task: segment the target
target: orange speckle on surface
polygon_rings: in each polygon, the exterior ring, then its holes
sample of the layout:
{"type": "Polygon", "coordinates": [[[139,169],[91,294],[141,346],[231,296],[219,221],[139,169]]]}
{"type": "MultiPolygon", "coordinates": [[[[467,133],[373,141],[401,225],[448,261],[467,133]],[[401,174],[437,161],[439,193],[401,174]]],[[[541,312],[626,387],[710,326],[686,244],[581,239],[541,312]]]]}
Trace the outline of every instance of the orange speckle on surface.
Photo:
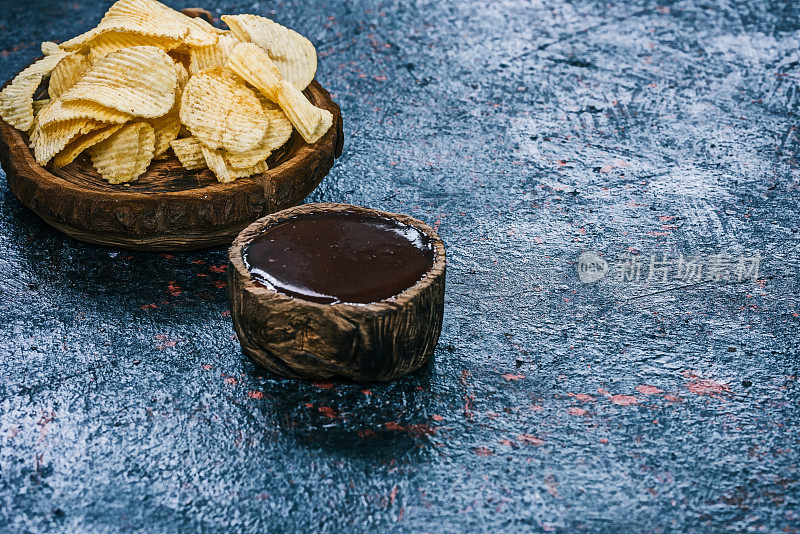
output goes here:
{"type": "Polygon", "coordinates": [[[588,394],[581,393],[577,394],[569,393],[568,395],[573,397],[578,400],[582,402],[591,402],[595,400],[596,399],[592,396],[588,394]]]}
{"type": "Polygon", "coordinates": [[[581,416],[586,414],[587,412],[586,410],[578,407],[572,407],[570,408],[569,408],[568,412],[570,415],[581,416]]]}
{"type": "Polygon", "coordinates": [[[598,386],[597,391],[598,393],[602,395],[606,395],[606,396],[610,395],[610,392],[603,388],[599,387],[598,386]]]}
{"type": "Polygon", "coordinates": [[[508,373],[510,374],[503,374],[502,377],[506,380],[513,381],[517,381],[521,379],[525,378],[525,376],[521,374],[512,374],[508,373]]]}
{"type": "Polygon", "coordinates": [[[623,406],[628,406],[635,405],[639,403],[638,398],[633,396],[625,395],[612,395],[611,400],[612,404],[623,406]]]}
{"type": "Polygon", "coordinates": [[[522,434],[517,436],[517,440],[522,443],[537,446],[541,446],[545,443],[543,440],[537,437],[530,434],[522,434]]]}
{"type": "Polygon", "coordinates": [[[726,384],[712,380],[704,379],[694,379],[689,382],[688,386],[689,391],[697,395],[704,395],[717,396],[731,393],[730,387],[726,384]]]}
{"type": "Polygon", "coordinates": [[[258,391],[250,391],[249,393],[248,391],[248,396],[253,399],[261,399],[265,396],[262,392],[258,391]]]}
{"type": "Polygon", "coordinates": [[[635,388],[640,393],[646,395],[653,395],[662,393],[664,391],[654,386],[648,385],[640,385],[635,388]]]}
{"type": "Polygon", "coordinates": [[[438,422],[438,421],[442,421],[444,419],[441,415],[435,414],[433,416],[432,414],[432,419],[438,422]]]}
{"type": "Polygon", "coordinates": [[[489,456],[493,454],[493,450],[480,446],[482,447],[478,447],[474,448],[475,455],[476,454],[480,456],[489,456]]]}
{"type": "Polygon", "coordinates": [[[227,288],[227,282],[223,281],[214,281],[213,284],[216,288],[221,289],[227,288]]]}
{"type": "Polygon", "coordinates": [[[543,406],[538,404],[534,404],[530,406],[530,410],[534,412],[539,412],[544,410],[543,406]]]}
{"type": "Polygon", "coordinates": [[[372,438],[376,436],[377,435],[374,431],[367,429],[362,429],[357,432],[357,434],[360,438],[365,439],[372,438]]]}
{"type": "Polygon", "coordinates": [[[317,388],[324,389],[331,389],[333,388],[333,384],[329,382],[316,382],[312,384],[317,388]]]}
{"type": "Polygon", "coordinates": [[[663,398],[668,401],[670,402],[674,402],[678,403],[683,401],[681,398],[675,395],[669,394],[665,394],[663,398]]]}
{"type": "Polygon", "coordinates": [[[308,408],[312,408],[313,406],[313,404],[311,403],[307,403],[304,405],[308,408]]]}
{"type": "Polygon", "coordinates": [[[608,439],[606,438],[601,438],[600,437],[599,442],[603,444],[607,444],[608,443],[608,439]]]}
{"type": "Polygon", "coordinates": [[[318,407],[318,411],[326,417],[331,418],[337,418],[339,415],[339,411],[334,408],[325,406],[318,407]]]}
{"type": "Polygon", "coordinates": [[[222,273],[226,271],[227,269],[227,265],[223,264],[222,265],[216,266],[213,265],[209,267],[210,270],[215,273],[222,273]]]}
{"type": "Polygon", "coordinates": [[[367,389],[362,389],[362,394],[367,395],[372,395],[372,394],[371,390],[367,389]]]}
{"type": "Polygon", "coordinates": [[[209,364],[203,364],[202,367],[203,369],[208,370],[212,369],[213,367],[213,365],[209,364]]]}
{"type": "Polygon", "coordinates": [[[238,381],[233,377],[228,377],[225,379],[225,383],[229,385],[237,385],[238,381]]]}
{"type": "Polygon", "coordinates": [[[168,283],[168,290],[172,296],[179,296],[182,292],[180,286],[176,285],[176,281],[171,281],[169,282],[168,283]]]}

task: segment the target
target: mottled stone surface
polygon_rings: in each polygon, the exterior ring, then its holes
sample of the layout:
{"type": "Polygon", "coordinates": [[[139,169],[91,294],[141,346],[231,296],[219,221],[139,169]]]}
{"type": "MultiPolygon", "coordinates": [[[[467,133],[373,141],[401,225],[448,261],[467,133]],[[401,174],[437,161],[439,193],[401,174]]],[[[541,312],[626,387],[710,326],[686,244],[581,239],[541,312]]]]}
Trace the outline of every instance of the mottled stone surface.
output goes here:
{"type": "MultiPolygon", "coordinates": [[[[601,2],[591,1],[243,2],[212,3],[216,13],[263,13],[308,35],[320,51],[319,79],[343,108],[346,138],[344,155],[310,200],[348,202],[410,214],[436,226],[448,247],[449,260],[444,331],[432,365],[411,377],[386,385],[317,384],[273,379],[242,358],[227,309],[223,249],[172,255],[133,253],[80,244],[53,231],[20,205],[0,178],[0,528],[10,532],[137,530],[326,531],[661,531],[756,530],[797,532],[800,527],[800,360],[798,107],[800,103],[800,9],[797,2],[601,2]],[[762,255],[759,272],[740,282],[732,271],[720,280],[610,280],[580,284],[576,260],[586,250],[612,261],[626,253],[647,263],[652,255],[762,255]]],[[[0,78],[6,79],[35,57],[40,40],[64,40],[95,24],[109,2],[0,2],[0,78]]]]}

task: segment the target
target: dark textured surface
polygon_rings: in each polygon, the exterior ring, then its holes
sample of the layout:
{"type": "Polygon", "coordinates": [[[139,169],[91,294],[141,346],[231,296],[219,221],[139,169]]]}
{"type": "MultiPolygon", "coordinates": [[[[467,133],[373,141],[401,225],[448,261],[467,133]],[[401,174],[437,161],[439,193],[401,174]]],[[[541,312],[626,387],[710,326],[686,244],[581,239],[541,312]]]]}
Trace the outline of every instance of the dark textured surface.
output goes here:
{"type": "MultiPolygon", "coordinates": [[[[347,142],[343,156],[310,201],[343,201],[410,214],[436,226],[448,247],[449,264],[444,329],[434,363],[416,375],[388,385],[315,384],[266,378],[240,354],[227,310],[223,248],[188,254],[134,254],[80,244],[48,228],[0,185],[0,529],[6,531],[367,530],[478,531],[702,531],[739,530],[796,532],[800,529],[799,242],[800,9],[796,2],[572,2],[217,2],[216,13],[256,11],[307,34],[320,50],[320,80],[342,107],[347,142]],[[759,280],[710,282],[675,291],[672,284],[603,281],[580,285],[574,268],[577,256],[588,249],[613,257],[623,253],[761,254],[759,280]]],[[[96,23],[108,2],[0,2],[0,78],[5,79],[38,54],[39,40],[68,38],[96,23]]]]}

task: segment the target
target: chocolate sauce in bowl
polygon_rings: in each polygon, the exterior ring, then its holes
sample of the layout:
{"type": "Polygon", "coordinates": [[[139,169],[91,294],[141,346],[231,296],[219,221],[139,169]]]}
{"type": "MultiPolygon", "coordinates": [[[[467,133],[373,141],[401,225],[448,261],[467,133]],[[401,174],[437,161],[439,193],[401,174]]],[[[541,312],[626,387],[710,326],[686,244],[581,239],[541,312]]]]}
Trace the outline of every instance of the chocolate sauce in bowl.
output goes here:
{"type": "Polygon", "coordinates": [[[244,253],[244,260],[254,280],[266,286],[291,296],[320,303],[365,303],[376,302],[396,295],[418,282],[432,267],[435,253],[432,241],[427,235],[413,227],[385,217],[351,212],[326,212],[300,216],[290,219],[267,229],[249,244],[244,253]]]}

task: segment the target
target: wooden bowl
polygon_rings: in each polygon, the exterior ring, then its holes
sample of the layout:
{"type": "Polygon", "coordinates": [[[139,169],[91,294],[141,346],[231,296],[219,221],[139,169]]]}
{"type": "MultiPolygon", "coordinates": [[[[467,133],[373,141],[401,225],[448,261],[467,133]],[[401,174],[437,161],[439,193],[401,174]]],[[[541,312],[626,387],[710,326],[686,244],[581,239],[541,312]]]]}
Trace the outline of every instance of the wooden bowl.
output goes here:
{"type": "Polygon", "coordinates": [[[418,369],[429,360],[437,343],[442,326],[446,259],[443,242],[431,227],[412,217],[344,204],[320,203],[295,207],[259,219],[240,233],[229,249],[228,286],[234,327],[245,355],[270,371],[291,378],[322,379],[336,377],[362,382],[390,380],[418,369]],[[266,229],[299,215],[342,211],[354,212],[393,219],[414,227],[430,237],[435,249],[434,265],[420,281],[396,296],[369,304],[321,304],[289,296],[255,282],[247,268],[243,257],[247,246],[266,229]]]}
{"type": "Polygon", "coordinates": [[[5,171],[9,187],[19,200],[53,227],[79,240],[92,243],[139,250],[189,250],[230,243],[241,230],[259,217],[297,204],[313,191],[332,167],[335,158],[341,155],[344,137],[340,107],[332,101],[329,93],[315,79],[304,92],[312,103],[331,112],[335,123],[322,138],[312,145],[307,145],[295,130],[287,144],[267,159],[269,170],[265,173],[223,184],[209,170],[191,171],[184,169],[174,155],[153,162],[145,174],[130,184],[111,185],[100,177],[85,154],[63,168],[43,167],[37,164],[28,146],[28,136],[0,119],[0,163],[5,171]]]}

